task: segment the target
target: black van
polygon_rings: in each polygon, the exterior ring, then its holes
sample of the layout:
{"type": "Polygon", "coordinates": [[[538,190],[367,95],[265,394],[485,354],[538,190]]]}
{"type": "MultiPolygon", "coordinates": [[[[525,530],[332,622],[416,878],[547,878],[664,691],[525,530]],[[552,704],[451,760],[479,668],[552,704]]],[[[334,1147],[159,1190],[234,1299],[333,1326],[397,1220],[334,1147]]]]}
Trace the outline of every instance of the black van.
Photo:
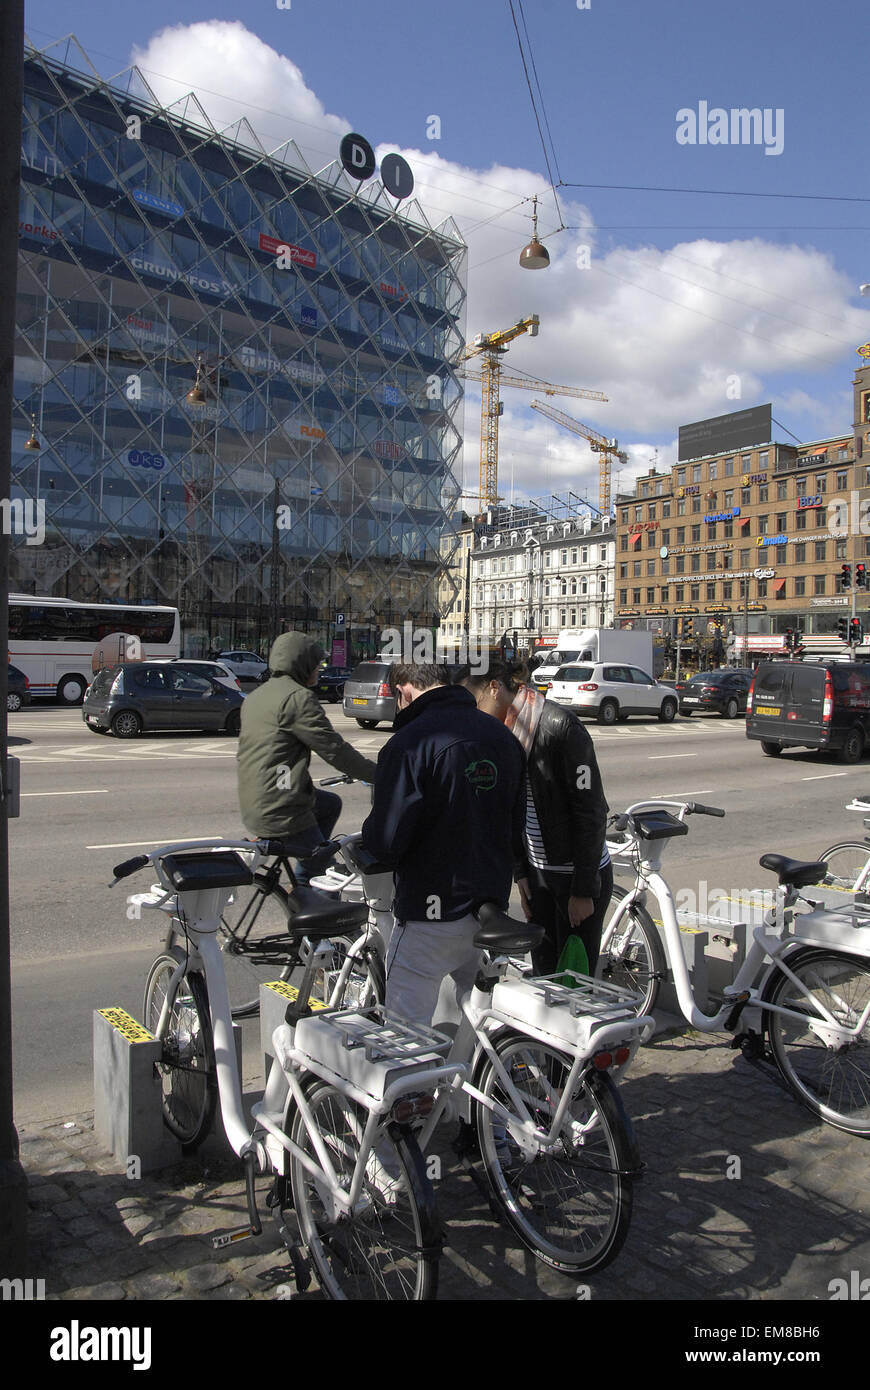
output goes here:
{"type": "Polygon", "coordinates": [[[847,662],[824,661],[812,664],[796,662],[763,662],[758,666],[747,703],[746,732],[748,738],[760,740],[764,754],[777,757],[787,746],[836,751],[843,762],[857,762],[870,742],[870,664],[847,662]]]}

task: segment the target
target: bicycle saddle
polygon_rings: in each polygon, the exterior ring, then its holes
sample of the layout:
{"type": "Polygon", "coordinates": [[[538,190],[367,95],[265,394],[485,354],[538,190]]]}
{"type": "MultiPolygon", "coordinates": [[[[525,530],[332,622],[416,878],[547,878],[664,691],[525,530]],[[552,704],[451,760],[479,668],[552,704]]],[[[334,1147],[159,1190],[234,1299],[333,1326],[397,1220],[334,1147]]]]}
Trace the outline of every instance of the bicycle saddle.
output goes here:
{"type": "Polygon", "coordinates": [[[501,911],[494,903],[483,903],[475,913],[481,926],[473,938],[473,944],[479,948],[498,951],[524,954],[541,943],[544,936],[544,928],[532,922],[520,922],[501,911]]]}
{"type": "Polygon", "coordinates": [[[330,937],[362,926],[368,920],[368,907],[366,903],[350,903],[336,900],[309,888],[297,886],[288,897],[289,920],[287,925],[292,933],[312,937],[330,937]]]}
{"type": "Polygon", "coordinates": [[[760,856],[760,866],[777,874],[780,885],[789,885],[795,887],[807,886],[818,883],[827,873],[828,867],[824,862],[799,861],[780,854],[770,853],[760,856]]]}

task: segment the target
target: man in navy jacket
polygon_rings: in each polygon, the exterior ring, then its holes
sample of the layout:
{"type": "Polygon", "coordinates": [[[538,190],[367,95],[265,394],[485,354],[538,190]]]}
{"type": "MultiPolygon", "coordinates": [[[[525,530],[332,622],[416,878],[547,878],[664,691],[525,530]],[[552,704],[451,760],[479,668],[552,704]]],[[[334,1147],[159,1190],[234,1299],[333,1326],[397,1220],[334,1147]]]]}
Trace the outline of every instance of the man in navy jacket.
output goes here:
{"type": "Polygon", "coordinates": [[[413,1022],[431,1023],[442,981],[449,975],[455,983],[457,998],[473,983],[480,952],[471,944],[479,925],[471,913],[488,900],[507,910],[514,866],[522,854],[525,813],[525,759],[517,739],[497,721],[477,710],[474,696],[461,686],[449,686],[446,669],[435,665],[396,664],[390,678],[399,703],[394,735],[379,753],[372,811],[362,827],[362,846],[394,870],[396,887],[393,909],[396,922],[387,953],[387,1008],[413,1022]]]}

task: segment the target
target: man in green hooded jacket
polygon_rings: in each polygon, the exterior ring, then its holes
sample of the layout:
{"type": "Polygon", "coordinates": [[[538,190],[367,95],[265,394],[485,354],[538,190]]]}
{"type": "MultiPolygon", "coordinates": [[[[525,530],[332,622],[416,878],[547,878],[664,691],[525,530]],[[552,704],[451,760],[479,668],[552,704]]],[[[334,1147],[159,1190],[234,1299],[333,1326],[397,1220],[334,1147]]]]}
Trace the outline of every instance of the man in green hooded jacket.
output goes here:
{"type": "Polygon", "coordinates": [[[314,787],[308,770],[312,751],[341,772],[360,780],[373,782],[377,765],[357,751],[332,728],[312,687],[324,653],[316,642],[302,633],[287,632],[275,639],[269,655],[270,679],[252,691],[243,702],[237,756],[239,802],[242,820],[249,833],[256,837],[292,840],[294,853],[303,855],[297,877],[303,885],[309,880],[304,854],[329,838],[341,812],[341,797],[314,787]]]}

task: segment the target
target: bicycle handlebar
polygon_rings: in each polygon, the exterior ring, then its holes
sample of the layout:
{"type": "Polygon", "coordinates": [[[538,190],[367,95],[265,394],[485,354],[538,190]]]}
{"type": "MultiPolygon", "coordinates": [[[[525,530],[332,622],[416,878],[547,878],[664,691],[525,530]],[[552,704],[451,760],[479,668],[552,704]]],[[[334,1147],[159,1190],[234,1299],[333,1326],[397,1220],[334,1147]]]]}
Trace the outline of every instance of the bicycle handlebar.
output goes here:
{"type": "Polygon", "coordinates": [[[681,801],[659,798],[640,802],[629,806],[625,812],[617,814],[609,819],[608,824],[618,831],[623,831],[629,826],[631,816],[646,809],[660,809],[664,807],[675,807],[680,808],[681,815],[699,814],[717,817],[723,817],[727,814],[723,809],[692,801],[681,801]]]}

